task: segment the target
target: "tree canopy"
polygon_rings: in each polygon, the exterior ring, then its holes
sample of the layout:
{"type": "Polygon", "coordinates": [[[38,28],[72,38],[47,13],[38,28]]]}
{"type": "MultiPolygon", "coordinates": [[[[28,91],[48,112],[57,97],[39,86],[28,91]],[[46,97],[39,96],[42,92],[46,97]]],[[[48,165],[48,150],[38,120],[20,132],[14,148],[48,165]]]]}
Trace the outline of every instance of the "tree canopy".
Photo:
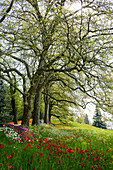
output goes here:
{"type": "Polygon", "coordinates": [[[34,123],[38,124],[40,112],[41,95],[42,91],[47,85],[50,82],[55,81],[64,87],[67,94],[72,95],[73,93],[73,99],[71,96],[71,101],[75,106],[79,105],[85,108],[87,101],[84,97],[84,95],[101,104],[107,105],[106,98],[106,92],[108,88],[112,90],[111,84],[106,81],[106,75],[108,75],[112,72],[113,66],[112,58],[111,57],[113,53],[112,46],[113,48],[113,28],[112,17],[113,5],[111,1],[89,0],[78,0],[72,1],[60,0],[56,1],[48,0],[20,0],[16,1],[11,1],[10,8],[1,18],[0,33],[0,66],[1,78],[3,79],[16,88],[20,92],[23,97],[24,112],[23,115],[23,124],[28,126],[32,110],[34,109],[34,123]],[[18,86],[11,79],[15,75],[18,86]],[[81,8],[76,8],[78,3],[81,8]],[[77,95],[80,100],[75,99],[77,95]],[[75,6],[72,10],[71,5],[75,6]]]}

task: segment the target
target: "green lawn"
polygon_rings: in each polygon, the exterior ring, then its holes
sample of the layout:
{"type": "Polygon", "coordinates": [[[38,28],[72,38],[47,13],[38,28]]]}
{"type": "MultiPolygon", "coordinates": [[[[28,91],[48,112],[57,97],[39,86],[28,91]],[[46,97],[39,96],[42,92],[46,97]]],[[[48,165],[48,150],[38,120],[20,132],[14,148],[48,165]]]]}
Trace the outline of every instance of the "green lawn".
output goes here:
{"type": "Polygon", "coordinates": [[[113,131],[100,129],[92,126],[83,124],[79,124],[75,122],[66,124],[62,124],[54,119],[53,122],[56,126],[48,125],[42,125],[39,127],[34,126],[30,126],[29,129],[20,128],[12,126],[10,127],[4,127],[2,131],[0,131],[0,170],[14,169],[15,170],[55,170],[59,169],[68,170],[68,169],[77,170],[83,169],[90,170],[106,170],[113,169],[113,131]]]}

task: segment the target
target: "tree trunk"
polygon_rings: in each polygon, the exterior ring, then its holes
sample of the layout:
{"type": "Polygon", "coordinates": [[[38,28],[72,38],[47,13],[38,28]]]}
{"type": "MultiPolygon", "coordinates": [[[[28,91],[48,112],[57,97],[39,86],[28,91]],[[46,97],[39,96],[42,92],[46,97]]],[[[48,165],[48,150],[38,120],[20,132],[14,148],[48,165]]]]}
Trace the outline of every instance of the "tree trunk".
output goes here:
{"type": "Polygon", "coordinates": [[[22,125],[29,126],[29,122],[31,114],[32,109],[33,97],[34,94],[38,85],[38,77],[36,77],[34,81],[34,84],[32,84],[27,93],[26,90],[26,83],[24,78],[23,81],[23,98],[24,108],[22,121],[22,125]]]}
{"type": "Polygon", "coordinates": [[[26,100],[24,104],[24,110],[22,122],[22,125],[29,126],[29,121],[31,116],[32,102],[33,102],[32,99],[33,101],[31,93],[27,98],[26,96],[26,100]]]}
{"type": "Polygon", "coordinates": [[[49,96],[47,95],[48,93],[48,89],[46,88],[45,92],[47,93],[44,95],[45,109],[44,123],[48,124],[49,122],[49,96]]]}
{"type": "Polygon", "coordinates": [[[40,117],[40,110],[41,96],[41,89],[38,89],[35,96],[34,105],[34,109],[32,114],[33,118],[33,120],[32,125],[37,124],[35,125],[39,125],[40,117]]]}
{"type": "Polygon", "coordinates": [[[52,103],[49,103],[49,122],[51,122],[51,115],[52,105],[53,107],[52,103]]]}
{"type": "Polygon", "coordinates": [[[37,107],[33,110],[37,110],[38,111],[33,113],[34,118],[33,123],[37,120],[37,124],[39,123],[38,119],[39,120],[40,113],[39,115],[40,111],[40,108],[41,94],[42,89],[45,85],[51,76],[53,74],[48,74],[45,76],[44,77],[43,72],[40,76],[39,74],[39,78],[35,73],[36,77],[34,79],[33,83],[30,88],[28,92],[27,91],[28,97],[27,96],[26,100],[24,104],[24,108],[25,106],[24,110],[22,122],[23,125],[28,126],[29,126],[29,121],[31,114],[32,109],[32,105],[33,101],[32,100],[34,94],[35,96],[35,93],[40,93],[38,94],[37,95],[37,104],[33,105],[37,107]]]}
{"type": "Polygon", "coordinates": [[[15,88],[14,90],[11,84],[10,87],[11,100],[12,112],[13,117],[14,116],[13,120],[15,125],[16,124],[18,123],[17,114],[16,104],[14,94],[15,96],[16,90],[15,88]]]}
{"type": "Polygon", "coordinates": [[[12,111],[14,118],[13,117],[14,124],[17,124],[18,122],[17,115],[17,111],[15,101],[15,99],[12,95],[11,99],[12,97],[11,101],[12,107],[12,111]]]}
{"type": "Polygon", "coordinates": [[[49,102],[45,103],[45,110],[44,123],[48,124],[49,122],[49,103],[47,103],[49,102]]]}

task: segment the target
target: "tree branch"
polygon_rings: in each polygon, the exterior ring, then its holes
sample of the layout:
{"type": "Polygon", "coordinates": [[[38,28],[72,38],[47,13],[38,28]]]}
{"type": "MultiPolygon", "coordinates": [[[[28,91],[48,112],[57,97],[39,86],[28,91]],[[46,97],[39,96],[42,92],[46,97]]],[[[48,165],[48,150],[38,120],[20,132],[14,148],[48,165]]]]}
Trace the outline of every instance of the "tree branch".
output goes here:
{"type": "Polygon", "coordinates": [[[1,19],[0,18],[0,23],[2,23],[5,19],[7,15],[10,11],[13,5],[14,1],[15,0],[12,0],[9,7],[8,8],[1,19]]]}

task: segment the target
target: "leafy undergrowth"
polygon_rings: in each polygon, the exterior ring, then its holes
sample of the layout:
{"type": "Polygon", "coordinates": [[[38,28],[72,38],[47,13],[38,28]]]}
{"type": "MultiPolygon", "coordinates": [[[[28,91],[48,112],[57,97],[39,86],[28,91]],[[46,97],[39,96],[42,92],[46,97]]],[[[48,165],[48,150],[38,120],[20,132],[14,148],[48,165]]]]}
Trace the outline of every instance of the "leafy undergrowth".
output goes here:
{"type": "Polygon", "coordinates": [[[113,169],[113,132],[109,130],[105,130],[96,128],[89,125],[85,125],[74,123],[69,123],[64,125],[60,124],[54,126],[50,125],[41,125],[40,127],[34,126],[30,126],[29,129],[20,126],[8,125],[1,129],[0,134],[0,170],[5,170],[9,169],[20,170],[62,170],[60,169],[67,170],[79,170],[83,169],[90,170],[104,170],[113,169]]]}

